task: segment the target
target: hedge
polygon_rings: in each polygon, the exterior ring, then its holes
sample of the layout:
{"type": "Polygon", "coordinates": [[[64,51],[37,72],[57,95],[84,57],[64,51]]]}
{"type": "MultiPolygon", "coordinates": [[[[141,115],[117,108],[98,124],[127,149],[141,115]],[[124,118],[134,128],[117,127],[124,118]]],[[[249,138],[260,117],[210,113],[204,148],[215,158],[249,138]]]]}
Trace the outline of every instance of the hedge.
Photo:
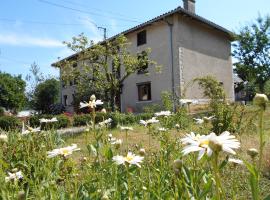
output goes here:
{"type": "Polygon", "coordinates": [[[22,128],[21,127],[21,123],[19,119],[17,117],[13,116],[1,116],[0,119],[0,129],[2,129],[6,131],[14,130],[22,128]]]}

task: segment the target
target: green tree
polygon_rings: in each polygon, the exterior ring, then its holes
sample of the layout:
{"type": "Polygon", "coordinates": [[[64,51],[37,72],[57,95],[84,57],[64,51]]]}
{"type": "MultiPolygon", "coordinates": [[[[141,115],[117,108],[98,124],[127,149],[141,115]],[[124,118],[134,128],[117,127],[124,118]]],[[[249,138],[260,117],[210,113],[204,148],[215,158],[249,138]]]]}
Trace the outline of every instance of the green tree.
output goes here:
{"type": "Polygon", "coordinates": [[[60,83],[59,80],[52,78],[53,79],[48,79],[43,82],[39,83],[36,87],[33,97],[33,103],[34,109],[41,112],[42,113],[46,113],[46,114],[50,113],[50,106],[58,102],[59,100],[59,87],[60,83]]]}
{"type": "Polygon", "coordinates": [[[110,106],[113,112],[114,111],[122,89],[124,82],[131,74],[145,70],[145,65],[149,67],[153,65],[158,69],[155,62],[148,59],[149,49],[144,52],[142,52],[138,55],[131,54],[128,50],[129,44],[126,37],[121,35],[111,40],[107,40],[101,43],[95,44],[82,34],[77,37],[73,37],[71,42],[64,42],[67,46],[69,48],[77,53],[75,59],[71,60],[71,59],[60,62],[58,66],[61,70],[62,78],[67,82],[75,79],[77,92],[77,96],[88,96],[91,94],[85,95],[85,91],[90,92],[89,89],[94,93],[98,94],[99,98],[101,97],[110,102],[110,106]],[[79,63],[79,67],[75,67],[77,63],[79,63]]]}
{"type": "Polygon", "coordinates": [[[4,107],[4,108],[12,110],[12,111],[16,112],[24,107],[26,98],[25,97],[25,90],[26,84],[24,80],[22,79],[21,75],[17,76],[13,76],[7,73],[0,72],[0,107],[4,107]]]}
{"type": "Polygon", "coordinates": [[[238,75],[243,81],[248,81],[252,85],[258,90],[263,93],[265,90],[265,86],[266,82],[270,79],[270,23],[270,17],[266,16],[265,18],[259,17],[255,22],[248,26],[246,26],[241,29],[239,34],[236,34],[236,41],[233,45],[234,48],[233,55],[237,60],[237,62],[233,64],[235,65],[235,71],[238,75]]]}

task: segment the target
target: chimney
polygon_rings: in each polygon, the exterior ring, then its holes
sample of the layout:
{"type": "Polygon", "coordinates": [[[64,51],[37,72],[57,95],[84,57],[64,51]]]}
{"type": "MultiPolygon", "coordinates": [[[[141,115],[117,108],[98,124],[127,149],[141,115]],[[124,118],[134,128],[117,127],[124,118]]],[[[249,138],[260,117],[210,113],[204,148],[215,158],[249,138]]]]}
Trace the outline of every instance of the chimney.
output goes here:
{"type": "Polygon", "coordinates": [[[196,0],[183,0],[184,8],[186,10],[190,12],[195,13],[195,6],[196,0]]]}

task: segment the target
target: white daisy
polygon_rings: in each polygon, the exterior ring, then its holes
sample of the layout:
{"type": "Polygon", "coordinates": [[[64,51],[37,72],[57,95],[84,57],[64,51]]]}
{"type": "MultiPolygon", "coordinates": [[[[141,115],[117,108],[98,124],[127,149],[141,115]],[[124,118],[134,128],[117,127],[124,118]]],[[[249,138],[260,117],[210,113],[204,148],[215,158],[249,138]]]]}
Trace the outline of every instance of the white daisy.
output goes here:
{"type": "Polygon", "coordinates": [[[128,130],[132,131],[134,129],[131,127],[122,127],[121,125],[120,129],[123,130],[129,131],[128,130]]]}
{"type": "Polygon", "coordinates": [[[75,151],[79,151],[81,149],[76,147],[78,146],[75,144],[71,144],[73,145],[62,148],[55,149],[46,153],[49,155],[46,157],[50,158],[60,155],[64,156],[65,157],[69,156],[70,155],[75,151]]]}
{"type": "Polygon", "coordinates": [[[227,130],[220,135],[218,136],[214,133],[210,133],[209,138],[209,142],[210,142],[216,145],[220,145],[222,150],[225,152],[235,155],[237,153],[232,149],[236,149],[240,148],[240,142],[236,139],[234,135],[230,135],[230,134],[227,130]]]}
{"type": "Polygon", "coordinates": [[[108,119],[103,121],[98,124],[102,127],[108,125],[110,125],[113,120],[110,118],[108,119]]]}
{"type": "Polygon", "coordinates": [[[9,141],[8,140],[8,136],[5,134],[0,134],[0,140],[4,141],[5,142],[9,141]]]}
{"type": "Polygon", "coordinates": [[[48,123],[57,122],[58,121],[56,117],[52,117],[54,118],[48,119],[43,118],[39,119],[40,123],[48,123]]]}
{"type": "Polygon", "coordinates": [[[198,150],[199,154],[198,159],[201,159],[205,153],[209,156],[211,156],[213,151],[223,151],[234,155],[236,154],[234,150],[232,149],[236,149],[240,148],[240,144],[238,140],[233,135],[229,135],[231,134],[227,131],[222,133],[222,134],[218,136],[214,133],[210,133],[209,135],[195,135],[193,132],[189,134],[187,134],[185,138],[181,139],[182,143],[188,145],[181,151],[184,155],[188,154],[192,152],[197,152],[198,150]]]}
{"type": "Polygon", "coordinates": [[[94,108],[98,105],[103,105],[103,102],[100,100],[96,100],[96,98],[93,94],[90,98],[90,100],[87,104],[87,102],[80,102],[80,108],[82,108],[89,107],[93,109],[94,108]]]}
{"type": "Polygon", "coordinates": [[[163,116],[167,117],[172,115],[171,111],[163,111],[155,113],[155,115],[156,117],[163,116]]]}
{"type": "Polygon", "coordinates": [[[26,129],[24,124],[23,122],[22,131],[22,135],[26,135],[30,133],[36,133],[41,131],[41,127],[33,128],[29,126],[26,125],[26,129]]]}
{"type": "Polygon", "coordinates": [[[125,165],[123,164],[131,165],[135,165],[139,167],[141,167],[140,163],[143,161],[144,157],[138,156],[130,152],[128,152],[127,156],[123,157],[125,156],[118,156],[120,155],[115,156],[112,158],[114,162],[118,165],[125,165]]]}
{"type": "Polygon", "coordinates": [[[203,156],[205,153],[209,156],[211,156],[212,152],[212,149],[210,149],[209,144],[209,136],[201,135],[200,134],[194,135],[196,134],[192,132],[189,134],[187,134],[185,138],[181,139],[181,141],[183,144],[187,144],[187,145],[182,151],[183,155],[186,155],[192,152],[196,152],[199,151],[198,161],[199,160],[203,157],[203,156]]]}
{"type": "Polygon", "coordinates": [[[162,127],[158,129],[160,132],[166,132],[168,129],[162,127]]]}
{"type": "Polygon", "coordinates": [[[243,165],[244,164],[242,160],[231,158],[230,159],[229,157],[228,162],[239,165],[243,165]]]}
{"type": "Polygon", "coordinates": [[[203,124],[204,122],[204,120],[199,118],[192,118],[195,120],[195,124],[203,124]]]}
{"type": "Polygon", "coordinates": [[[122,144],[122,140],[120,139],[112,138],[112,140],[110,141],[112,145],[121,145],[122,144]]]}
{"type": "Polygon", "coordinates": [[[211,117],[203,117],[203,120],[206,121],[210,121],[214,119],[216,117],[213,116],[209,116],[211,117]]]}
{"type": "Polygon", "coordinates": [[[8,176],[6,178],[5,176],[5,181],[8,182],[12,180],[17,181],[23,178],[23,176],[21,171],[17,171],[19,172],[12,173],[8,172],[8,176]]]}
{"type": "Polygon", "coordinates": [[[152,117],[151,119],[144,121],[146,120],[140,120],[140,124],[145,125],[143,126],[147,126],[151,124],[157,123],[160,121],[155,118],[157,117],[152,117]]]}

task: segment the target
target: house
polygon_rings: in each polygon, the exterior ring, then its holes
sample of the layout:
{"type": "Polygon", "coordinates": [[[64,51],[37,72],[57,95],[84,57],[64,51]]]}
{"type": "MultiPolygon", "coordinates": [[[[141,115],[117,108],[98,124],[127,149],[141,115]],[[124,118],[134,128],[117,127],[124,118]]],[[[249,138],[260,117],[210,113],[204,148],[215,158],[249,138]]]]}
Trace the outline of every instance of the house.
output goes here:
{"type": "MultiPolygon", "coordinates": [[[[143,107],[152,104],[161,104],[161,92],[168,91],[178,96],[184,96],[189,99],[195,99],[201,102],[205,101],[201,91],[196,84],[185,89],[194,78],[209,75],[216,77],[223,86],[229,100],[234,101],[234,92],[233,75],[231,55],[231,43],[233,39],[231,32],[220,26],[196,14],[195,9],[196,4],[195,0],[183,0],[183,8],[179,7],[157,17],[121,33],[125,35],[131,43],[130,52],[136,54],[143,51],[148,48],[151,48],[149,59],[156,61],[162,68],[162,73],[156,73],[154,66],[148,66],[149,75],[142,73],[136,73],[127,78],[122,88],[121,101],[121,111],[132,110],[136,112],[142,111],[143,107]]],[[[61,99],[67,110],[73,112],[72,102],[76,91],[76,86],[66,86],[61,89],[61,99]]],[[[67,59],[71,59],[75,55],[71,55],[67,59]]],[[[58,64],[54,62],[53,66],[58,64]]]]}

